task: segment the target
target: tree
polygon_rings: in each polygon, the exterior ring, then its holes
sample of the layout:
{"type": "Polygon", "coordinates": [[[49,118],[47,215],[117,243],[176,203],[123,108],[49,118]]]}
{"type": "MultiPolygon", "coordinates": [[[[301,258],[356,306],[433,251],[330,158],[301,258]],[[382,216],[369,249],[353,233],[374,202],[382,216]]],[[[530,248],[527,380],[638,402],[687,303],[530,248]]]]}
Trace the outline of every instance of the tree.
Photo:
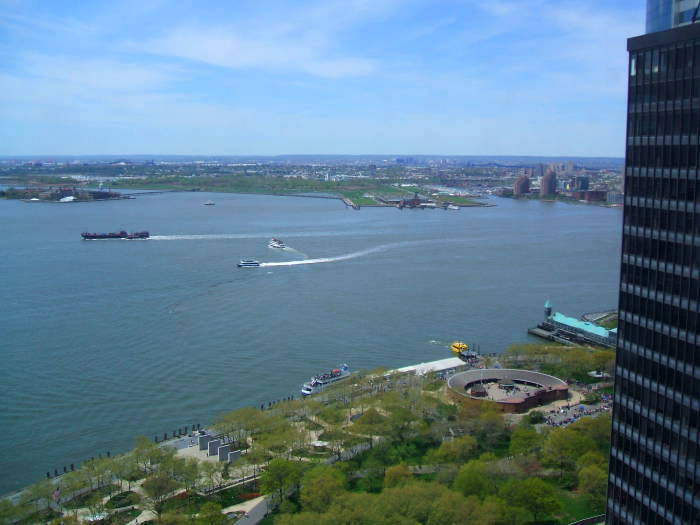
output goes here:
{"type": "Polygon", "coordinates": [[[21,509],[19,506],[13,504],[10,499],[2,498],[0,501],[0,524],[5,525],[9,525],[15,522],[22,514],[21,509]]]}
{"type": "Polygon", "coordinates": [[[548,515],[558,511],[561,507],[556,497],[556,492],[554,488],[539,478],[530,478],[525,480],[511,480],[505,483],[501,488],[499,492],[500,497],[518,507],[521,507],[531,512],[535,521],[543,515],[548,515]]]}
{"type": "Polygon", "coordinates": [[[270,494],[273,501],[279,503],[286,497],[288,492],[300,483],[302,470],[300,463],[278,458],[270,461],[268,467],[261,476],[261,487],[264,492],[270,494]]]}
{"type": "Polygon", "coordinates": [[[157,473],[144,481],[141,487],[145,493],[147,506],[156,514],[159,520],[163,511],[163,506],[165,502],[178,487],[178,483],[172,479],[166,476],[161,473],[157,473]]]}
{"type": "Polygon", "coordinates": [[[576,459],[587,452],[596,448],[595,442],[591,438],[581,434],[571,427],[557,428],[548,434],[543,447],[543,459],[545,463],[559,468],[561,478],[565,470],[572,471],[575,465],[576,459]]]}
{"type": "Polygon", "coordinates": [[[136,477],[137,479],[139,470],[137,460],[131,455],[124,455],[114,458],[112,469],[112,471],[115,477],[119,480],[120,488],[123,488],[123,481],[127,480],[127,490],[131,490],[131,484],[136,477]]]}
{"type": "Polygon", "coordinates": [[[608,477],[605,471],[596,465],[589,465],[580,469],[578,473],[578,486],[580,491],[588,496],[590,502],[595,507],[597,511],[602,511],[605,506],[608,477]]]}
{"type": "Polygon", "coordinates": [[[413,475],[409,469],[405,464],[399,464],[387,468],[384,477],[384,488],[390,488],[404,485],[413,479],[413,475]]]}
{"type": "Polygon", "coordinates": [[[86,501],[86,506],[88,509],[90,516],[99,519],[98,517],[105,513],[105,504],[102,497],[100,495],[93,493],[88,498],[86,501]]]}
{"type": "Polygon", "coordinates": [[[207,461],[200,464],[199,468],[202,475],[207,482],[209,490],[213,490],[217,486],[221,484],[223,471],[223,463],[207,461]]]}
{"type": "Polygon", "coordinates": [[[476,439],[469,435],[466,435],[443,442],[440,446],[433,454],[434,459],[440,463],[451,463],[449,462],[463,463],[474,455],[477,445],[476,439]]]}
{"type": "Polygon", "coordinates": [[[607,458],[600,453],[596,451],[589,451],[579,457],[576,461],[576,468],[579,472],[582,468],[590,466],[595,466],[603,470],[607,470],[607,458]]]}
{"type": "Polygon", "coordinates": [[[37,512],[41,509],[49,507],[53,497],[56,487],[50,480],[46,479],[29,486],[21,493],[20,500],[20,504],[33,504],[37,512]]]}
{"type": "Polygon", "coordinates": [[[518,427],[512,432],[509,448],[510,455],[531,454],[541,448],[542,436],[532,428],[522,427],[518,427]]]}
{"type": "Polygon", "coordinates": [[[153,442],[144,436],[138,436],[136,439],[136,445],[132,452],[133,456],[142,469],[144,473],[147,473],[151,464],[157,463],[160,456],[160,448],[153,442]]]}
{"type": "Polygon", "coordinates": [[[81,470],[73,471],[67,473],[60,478],[60,489],[61,495],[60,500],[62,503],[70,500],[89,486],[89,480],[85,473],[81,470]]]}
{"type": "Polygon", "coordinates": [[[480,503],[476,497],[465,498],[454,491],[447,491],[435,500],[426,525],[469,525],[479,523],[479,525],[485,525],[487,522],[475,520],[480,518],[481,511],[481,507],[480,503]]]}
{"type": "Polygon", "coordinates": [[[301,501],[305,510],[316,512],[325,512],[332,502],[334,498],[345,490],[346,482],[345,476],[337,469],[329,466],[319,465],[306,472],[301,481],[301,501]]]}
{"type": "Polygon", "coordinates": [[[260,411],[252,407],[245,407],[223,414],[217,419],[214,425],[215,432],[223,434],[228,438],[235,443],[243,443],[250,434],[257,430],[259,421],[261,416],[260,411]]]}
{"type": "Polygon", "coordinates": [[[222,512],[222,506],[213,502],[206,502],[201,508],[197,517],[197,523],[200,525],[222,525],[226,522],[227,518],[222,512]]]}
{"type": "Polygon", "coordinates": [[[453,488],[466,496],[474,495],[482,499],[486,496],[497,492],[497,486],[492,474],[488,470],[486,462],[480,459],[478,460],[472,460],[467,463],[461,468],[454,481],[453,488]]]}

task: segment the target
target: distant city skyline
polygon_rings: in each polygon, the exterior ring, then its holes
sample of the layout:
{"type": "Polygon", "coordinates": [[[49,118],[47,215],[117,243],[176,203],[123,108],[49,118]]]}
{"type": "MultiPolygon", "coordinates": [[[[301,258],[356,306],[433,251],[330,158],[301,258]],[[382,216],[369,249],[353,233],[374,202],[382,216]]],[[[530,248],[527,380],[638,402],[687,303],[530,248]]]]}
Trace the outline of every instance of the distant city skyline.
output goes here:
{"type": "Polygon", "coordinates": [[[307,2],[215,2],[183,3],[121,1],[84,3],[39,1],[29,4],[0,0],[0,87],[4,98],[0,108],[0,155],[124,155],[149,154],[221,155],[348,154],[480,155],[487,156],[621,157],[624,153],[626,84],[625,38],[643,32],[645,10],[639,2],[593,0],[586,3],[541,0],[456,2],[379,0],[307,2]]]}

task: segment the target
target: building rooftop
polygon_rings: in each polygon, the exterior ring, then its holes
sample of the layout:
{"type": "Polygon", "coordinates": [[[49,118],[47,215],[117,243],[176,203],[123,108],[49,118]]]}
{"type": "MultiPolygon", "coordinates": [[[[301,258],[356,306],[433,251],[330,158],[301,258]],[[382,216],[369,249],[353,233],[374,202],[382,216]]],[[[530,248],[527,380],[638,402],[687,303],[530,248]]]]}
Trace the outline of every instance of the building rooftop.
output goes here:
{"type": "Polygon", "coordinates": [[[421,376],[431,372],[438,372],[454,368],[465,366],[465,362],[458,358],[454,357],[440,360],[412,365],[387,372],[387,374],[394,373],[394,372],[403,373],[414,372],[416,375],[421,376]]]}
{"type": "Polygon", "coordinates": [[[610,336],[610,331],[593,323],[566,316],[556,311],[552,316],[552,320],[565,325],[606,338],[610,336]]]}

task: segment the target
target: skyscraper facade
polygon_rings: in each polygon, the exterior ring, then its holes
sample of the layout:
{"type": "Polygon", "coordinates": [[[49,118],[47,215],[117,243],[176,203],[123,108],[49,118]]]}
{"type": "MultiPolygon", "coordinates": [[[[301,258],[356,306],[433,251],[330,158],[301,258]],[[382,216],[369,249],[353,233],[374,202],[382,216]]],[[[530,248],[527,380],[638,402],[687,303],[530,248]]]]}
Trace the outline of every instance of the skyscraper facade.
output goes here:
{"type": "Polygon", "coordinates": [[[698,0],[647,0],[646,27],[646,32],[650,33],[669,29],[683,25],[690,24],[698,4],[698,0]]]}
{"type": "Polygon", "coordinates": [[[700,139],[700,23],[628,39],[629,77],[625,188],[618,338],[606,523],[643,525],[700,524],[700,283],[700,139]]]}

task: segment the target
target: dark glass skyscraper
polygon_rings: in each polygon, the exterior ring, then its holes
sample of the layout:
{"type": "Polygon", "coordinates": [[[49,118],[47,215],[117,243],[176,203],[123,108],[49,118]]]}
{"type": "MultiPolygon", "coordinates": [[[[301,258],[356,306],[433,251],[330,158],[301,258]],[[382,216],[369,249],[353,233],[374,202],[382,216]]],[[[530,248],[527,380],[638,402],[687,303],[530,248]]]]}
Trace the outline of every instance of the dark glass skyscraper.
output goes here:
{"type": "Polygon", "coordinates": [[[646,27],[646,32],[650,33],[669,29],[691,23],[696,8],[698,4],[698,0],[647,0],[646,27]]]}
{"type": "Polygon", "coordinates": [[[698,177],[700,144],[700,23],[628,39],[629,77],[625,194],[618,337],[607,515],[607,524],[661,525],[672,524],[685,525],[700,524],[700,334],[700,182],[698,177]]]}

